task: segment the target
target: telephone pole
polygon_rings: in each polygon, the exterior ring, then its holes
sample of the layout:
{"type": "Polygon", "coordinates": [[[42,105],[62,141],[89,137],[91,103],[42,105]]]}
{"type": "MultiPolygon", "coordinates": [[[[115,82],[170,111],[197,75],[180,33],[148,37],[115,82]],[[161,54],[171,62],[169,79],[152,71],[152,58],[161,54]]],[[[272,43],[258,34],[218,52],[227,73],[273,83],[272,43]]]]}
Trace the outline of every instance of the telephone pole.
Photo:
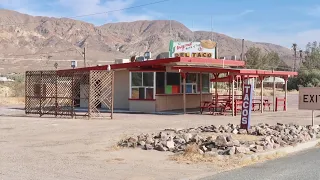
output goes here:
{"type": "Polygon", "coordinates": [[[86,67],[86,43],[84,46],[83,52],[80,52],[76,47],[75,49],[77,52],[83,56],[84,63],[84,67],[86,67]]]}
{"type": "Polygon", "coordinates": [[[86,47],[84,45],[84,50],[82,54],[83,54],[84,62],[84,67],[86,67],[86,47]]]}

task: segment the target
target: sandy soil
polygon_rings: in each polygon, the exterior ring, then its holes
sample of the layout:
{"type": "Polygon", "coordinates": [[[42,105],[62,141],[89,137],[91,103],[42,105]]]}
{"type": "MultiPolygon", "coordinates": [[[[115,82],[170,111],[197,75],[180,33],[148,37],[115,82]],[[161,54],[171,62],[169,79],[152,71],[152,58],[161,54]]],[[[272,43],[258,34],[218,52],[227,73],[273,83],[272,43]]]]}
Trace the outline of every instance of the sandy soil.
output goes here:
{"type": "MultiPolygon", "coordinates": [[[[210,164],[179,164],[173,161],[168,160],[170,153],[166,153],[153,151],[145,151],[138,149],[128,149],[116,150],[112,148],[118,140],[130,135],[148,132],[153,132],[162,130],[166,128],[185,128],[211,124],[218,125],[230,123],[239,123],[240,117],[201,115],[161,115],[115,114],[115,120],[93,120],[53,118],[23,117],[23,111],[7,107],[0,107],[0,179],[18,179],[31,180],[44,179],[48,180],[53,179],[62,179],[67,180],[80,179],[91,180],[110,179],[114,180],[121,179],[139,180],[166,179],[176,179],[188,177],[206,173],[218,172],[223,169],[215,168],[210,164]]],[[[263,122],[273,124],[278,122],[287,123],[292,122],[302,124],[310,124],[311,120],[311,111],[297,111],[298,95],[290,95],[289,109],[288,112],[267,112],[262,115],[256,112],[252,116],[252,124],[263,122]]],[[[316,123],[320,124],[320,118],[315,118],[316,123]]]]}

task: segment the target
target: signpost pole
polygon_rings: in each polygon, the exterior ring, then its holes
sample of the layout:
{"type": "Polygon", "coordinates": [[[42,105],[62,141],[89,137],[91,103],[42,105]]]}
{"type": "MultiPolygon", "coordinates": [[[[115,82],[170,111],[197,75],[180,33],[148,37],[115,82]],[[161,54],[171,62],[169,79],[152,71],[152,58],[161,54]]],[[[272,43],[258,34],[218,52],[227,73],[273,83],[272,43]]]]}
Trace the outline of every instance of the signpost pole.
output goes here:
{"type": "Polygon", "coordinates": [[[314,110],[312,110],[312,126],[314,126],[314,110]]]}

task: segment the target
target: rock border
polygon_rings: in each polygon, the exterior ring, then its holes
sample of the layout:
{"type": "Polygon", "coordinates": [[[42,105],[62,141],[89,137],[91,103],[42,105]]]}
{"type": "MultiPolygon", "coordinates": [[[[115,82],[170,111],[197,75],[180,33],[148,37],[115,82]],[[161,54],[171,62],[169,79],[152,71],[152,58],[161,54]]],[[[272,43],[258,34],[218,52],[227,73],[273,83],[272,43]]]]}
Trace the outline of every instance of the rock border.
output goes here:
{"type": "Polygon", "coordinates": [[[257,154],[257,153],[269,151],[283,147],[295,146],[299,144],[320,138],[320,125],[312,126],[304,126],[292,124],[287,124],[277,123],[277,125],[272,125],[261,123],[252,127],[248,130],[240,129],[240,125],[229,124],[227,125],[218,127],[213,125],[209,126],[177,130],[173,129],[166,129],[157,133],[147,134],[142,134],[118,141],[118,146],[122,147],[141,148],[145,150],[170,151],[174,153],[178,153],[185,152],[188,148],[189,145],[197,145],[199,153],[211,156],[216,156],[240,154],[247,155],[253,153],[257,154]],[[238,140],[233,138],[231,134],[250,135],[260,138],[258,140],[238,140]],[[218,136],[212,135],[208,137],[202,137],[201,134],[205,136],[203,133],[212,133],[218,136]]]}

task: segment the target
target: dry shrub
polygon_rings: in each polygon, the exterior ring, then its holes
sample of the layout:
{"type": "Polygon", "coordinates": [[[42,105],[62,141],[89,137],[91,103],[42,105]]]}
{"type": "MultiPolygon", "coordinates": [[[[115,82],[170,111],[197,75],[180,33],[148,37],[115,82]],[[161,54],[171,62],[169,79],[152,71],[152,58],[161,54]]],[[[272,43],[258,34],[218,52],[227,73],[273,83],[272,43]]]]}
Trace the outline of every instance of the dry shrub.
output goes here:
{"type": "Polygon", "coordinates": [[[260,163],[268,160],[272,160],[278,158],[283,157],[287,155],[287,153],[281,152],[276,152],[276,153],[265,155],[252,156],[250,159],[247,159],[239,161],[238,165],[240,166],[238,167],[242,167],[251,165],[256,163],[260,163]]]}
{"type": "Polygon", "coordinates": [[[204,162],[205,160],[203,155],[201,154],[200,154],[198,145],[196,144],[191,144],[189,145],[188,145],[183,153],[171,156],[170,159],[179,162],[204,162]]]}
{"type": "Polygon", "coordinates": [[[253,135],[245,134],[232,134],[232,138],[236,140],[251,141],[258,141],[263,137],[253,135]]]}
{"type": "Polygon", "coordinates": [[[107,162],[120,162],[126,160],[122,158],[112,158],[114,159],[109,159],[105,161],[107,162]]]}
{"type": "Polygon", "coordinates": [[[23,97],[1,97],[0,104],[1,105],[23,105],[25,102],[25,98],[23,97]]]}
{"type": "Polygon", "coordinates": [[[23,82],[7,82],[9,83],[5,83],[1,85],[3,89],[4,88],[9,88],[10,93],[7,95],[10,97],[24,97],[25,95],[25,83],[23,82]]]}
{"type": "Polygon", "coordinates": [[[109,152],[118,151],[122,149],[123,149],[123,147],[116,145],[114,145],[105,149],[107,150],[105,151],[109,152]]]}
{"type": "Polygon", "coordinates": [[[186,156],[190,155],[199,154],[199,149],[198,145],[194,143],[195,144],[188,145],[185,150],[184,155],[186,156]]]}
{"type": "Polygon", "coordinates": [[[200,148],[194,144],[188,146],[185,152],[180,154],[174,155],[170,157],[170,160],[176,161],[179,163],[185,163],[189,164],[194,163],[205,163],[213,166],[218,169],[222,171],[225,171],[250,165],[263,162],[267,160],[275,159],[286,155],[286,153],[280,153],[278,152],[273,154],[265,155],[254,155],[250,158],[244,158],[244,157],[248,156],[243,154],[230,156],[224,155],[220,155],[212,156],[200,154],[198,150],[200,148]]]}

